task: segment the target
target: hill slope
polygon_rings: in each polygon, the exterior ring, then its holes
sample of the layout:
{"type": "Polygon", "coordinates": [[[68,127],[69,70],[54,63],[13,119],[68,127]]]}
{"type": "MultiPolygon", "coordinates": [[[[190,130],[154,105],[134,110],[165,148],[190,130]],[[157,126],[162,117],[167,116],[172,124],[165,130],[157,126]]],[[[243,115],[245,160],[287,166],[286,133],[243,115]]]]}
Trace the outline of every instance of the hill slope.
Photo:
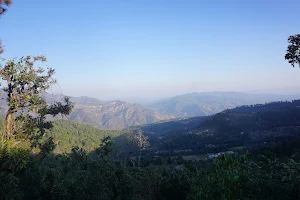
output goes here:
{"type": "MultiPolygon", "coordinates": [[[[69,116],[65,117],[58,116],[54,118],[50,117],[47,119],[52,120],[58,120],[62,119],[85,123],[102,129],[114,129],[114,130],[126,128],[130,126],[152,123],[157,122],[163,120],[167,120],[175,117],[170,115],[165,114],[161,114],[160,112],[145,108],[143,106],[136,104],[130,104],[125,102],[119,101],[115,101],[107,102],[99,100],[95,98],[85,97],[70,97],[70,101],[74,102],[75,106],[72,112],[69,116]]],[[[61,101],[64,95],[58,94],[54,95],[46,93],[43,93],[42,95],[48,103],[52,103],[56,101],[61,101]]],[[[5,98],[5,93],[3,93],[3,97],[0,101],[0,105],[2,114],[7,108],[5,98]]]]}
{"type": "Polygon", "coordinates": [[[239,107],[221,112],[212,116],[204,117],[197,117],[184,119],[176,121],[156,124],[152,124],[138,127],[148,136],[151,145],[150,152],[159,154],[166,153],[169,155],[183,154],[196,154],[215,153],[223,151],[243,149],[249,149],[268,145],[272,146],[290,138],[300,137],[300,100],[296,100],[291,102],[275,102],[261,105],[245,106],[239,107]]]}
{"type": "Polygon", "coordinates": [[[118,136],[122,133],[120,131],[108,130],[100,130],[96,128],[89,125],[79,123],[71,121],[63,120],[58,120],[53,123],[53,127],[50,131],[46,131],[53,137],[56,147],[54,150],[54,153],[65,153],[70,152],[73,147],[78,147],[84,149],[82,150],[91,151],[99,147],[101,141],[105,136],[109,136],[114,137],[118,136]]]}
{"type": "Polygon", "coordinates": [[[122,129],[127,127],[132,126],[151,123],[157,122],[163,120],[167,120],[175,117],[168,115],[159,113],[159,112],[144,108],[143,106],[136,104],[130,104],[125,102],[119,101],[108,102],[100,105],[93,105],[75,104],[74,110],[67,118],[67,119],[79,122],[81,122],[101,128],[108,129],[122,129]]]}
{"type": "Polygon", "coordinates": [[[265,103],[275,101],[279,101],[292,100],[300,98],[300,95],[285,95],[263,94],[250,94],[238,92],[204,92],[202,93],[191,93],[177,96],[161,100],[153,103],[147,106],[149,108],[154,109],[162,113],[167,114],[173,115],[179,117],[183,117],[204,116],[214,114],[222,111],[226,109],[232,108],[243,105],[247,105],[261,103],[265,103]]]}
{"type": "MultiPolygon", "coordinates": [[[[45,137],[42,139],[46,139],[51,136],[56,146],[53,153],[63,154],[61,153],[70,153],[73,147],[78,147],[88,152],[92,151],[99,147],[102,141],[101,141],[104,137],[109,136],[112,138],[114,138],[122,134],[122,132],[118,130],[101,130],[89,125],[67,120],[58,120],[53,122],[53,126],[52,129],[46,131],[45,137]]],[[[0,116],[0,137],[4,130],[4,125],[3,127],[4,118],[0,116]]],[[[27,145],[27,141],[25,145],[27,145]]]]}

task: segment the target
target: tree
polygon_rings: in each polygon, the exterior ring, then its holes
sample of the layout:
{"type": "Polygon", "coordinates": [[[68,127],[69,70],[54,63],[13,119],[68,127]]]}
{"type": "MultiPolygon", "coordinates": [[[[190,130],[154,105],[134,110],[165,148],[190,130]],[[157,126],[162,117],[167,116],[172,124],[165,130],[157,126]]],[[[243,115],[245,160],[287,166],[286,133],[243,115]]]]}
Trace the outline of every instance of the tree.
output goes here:
{"type": "Polygon", "coordinates": [[[150,144],[148,140],[148,139],[149,138],[144,135],[142,130],[139,130],[133,134],[132,137],[133,141],[136,143],[139,149],[139,152],[138,165],[140,168],[140,163],[141,155],[142,151],[146,149],[150,146],[150,144]]]}
{"type": "Polygon", "coordinates": [[[108,136],[104,137],[101,141],[100,147],[101,148],[97,149],[98,154],[102,156],[104,158],[106,158],[108,155],[113,149],[113,141],[110,136],[108,136]]]}
{"type": "MultiPolygon", "coordinates": [[[[0,17],[3,13],[4,15],[4,13],[7,9],[12,3],[12,1],[10,0],[0,0],[0,17]]],[[[3,53],[3,47],[0,39],[0,54],[3,53]]]]}
{"type": "Polygon", "coordinates": [[[3,65],[0,64],[0,77],[4,84],[3,88],[7,95],[7,102],[8,108],[5,119],[5,135],[7,140],[14,136],[18,135],[23,139],[30,139],[36,141],[44,134],[45,130],[51,128],[51,123],[45,121],[47,115],[55,116],[59,114],[68,115],[71,111],[73,104],[67,97],[63,99],[64,103],[60,102],[56,102],[52,105],[48,105],[45,99],[41,97],[41,93],[44,92],[54,84],[56,84],[56,80],[52,78],[55,71],[51,67],[46,70],[41,67],[35,69],[34,65],[39,61],[43,63],[47,61],[44,56],[38,56],[34,57],[28,56],[18,59],[9,60],[3,65]],[[37,129],[37,134],[35,134],[37,129]]]}
{"type": "Polygon", "coordinates": [[[300,68],[300,34],[296,34],[291,36],[288,39],[288,43],[289,43],[286,54],[285,55],[285,60],[289,60],[288,61],[293,67],[295,67],[295,64],[298,64],[300,68]]]}

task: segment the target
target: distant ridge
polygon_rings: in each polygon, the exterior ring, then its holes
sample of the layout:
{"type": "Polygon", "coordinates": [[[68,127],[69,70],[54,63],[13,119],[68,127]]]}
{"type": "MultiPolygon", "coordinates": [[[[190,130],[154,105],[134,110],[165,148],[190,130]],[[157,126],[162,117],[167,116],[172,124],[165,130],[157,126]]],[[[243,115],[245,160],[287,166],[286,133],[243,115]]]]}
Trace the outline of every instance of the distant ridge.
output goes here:
{"type": "Polygon", "coordinates": [[[119,101],[112,101],[98,105],[75,104],[74,110],[68,117],[69,120],[80,122],[95,126],[99,128],[110,129],[122,129],[131,126],[146,124],[157,122],[163,120],[167,120],[175,117],[170,115],[165,114],[161,114],[160,112],[148,109],[140,105],[136,104],[130,104],[125,102],[119,101]]]}
{"type": "MultiPolygon", "coordinates": [[[[131,126],[135,126],[173,119],[177,117],[190,117],[211,115],[229,109],[244,105],[259,104],[276,101],[282,101],[299,99],[300,95],[286,95],[264,94],[251,94],[240,92],[205,92],[199,93],[196,92],[167,98],[145,106],[136,103],[132,104],[120,100],[110,101],[103,101],[96,98],[86,97],[88,96],[74,97],[70,96],[71,101],[75,103],[74,111],[64,119],[85,123],[101,129],[123,129],[131,126]]],[[[61,94],[55,94],[43,93],[42,96],[50,103],[61,100],[64,96],[61,94]]],[[[4,113],[7,108],[5,99],[6,95],[3,92],[0,101],[1,112],[4,113]]],[[[63,119],[59,116],[54,119],[49,117],[50,120],[63,119]]]]}
{"type": "Polygon", "coordinates": [[[179,117],[183,117],[204,116],[214,114],[222,111],[228,109],[233,108],[238,106],[269,102],[276,101],[295,100],[300,98],[300,95],[287,95],[265,94],[253,94],[241,92],[203,92],[199,93],[195,92],[182,95],[171,97],[157,101],[147,105],[148,108],[154,109],[162,113],[167,114],[173,115],[179,117]]]}
{"type": "MultiPolygon", "coordinates": [[[[97,99],[84,96],[80,97],[70,97],[71,101],[75,104],[74,108],[72,112],[69,116],[63,117],[59,115],[54,118],[48,117],[49,120],[58,120],[62,119],[75,121],[84,123],[102,129],[112,129],[117,130],[126,128],[130,126],[140,125],[145,124],[157,122],[162,120],[166,120],[174,118],[174,116],[162,114],[158,111],[151,110],[144,107],[138,104],[132,104],[124,102],[119,100],[113,101],[108,102],[97,99]]],[[[64,95],[60,94],[55,94],[43,93],[42,95],[48,103],[53,103],[56,101],[61,101],[64,95]]],[[[5,98],[0,100],[0,104],[1,108],[0,112],[4,113],[7,108],[5,98]]]]}
{"type": "MultiPolygon", "coordinates": [[[[76,104],[83,104],[96,105],[100,105],[107,102],[108,101],[103,101],[96,98],[89,97],[85,96],[75,97],[70,96],[70,100],[76,104]]],[[[63,95],[61,94],[57,94],[43,93],[42,96],[48,100],[46,101],[52,102],[56,101],[60,101],[63,97],[63,95]]]]}

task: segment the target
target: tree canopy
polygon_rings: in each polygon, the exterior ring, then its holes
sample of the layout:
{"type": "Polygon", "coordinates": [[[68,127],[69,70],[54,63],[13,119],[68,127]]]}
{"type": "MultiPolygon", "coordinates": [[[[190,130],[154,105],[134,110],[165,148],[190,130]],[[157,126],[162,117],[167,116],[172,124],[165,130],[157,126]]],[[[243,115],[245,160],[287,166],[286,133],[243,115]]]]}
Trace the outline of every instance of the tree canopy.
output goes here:
{"type": "Polygon", "coordinates": [[[300,34],[296,34],[294,35],[293,35],[288,38],[288,42],[289,44],[287,48],[287,51],[285,55],[285,60],[287,60],[294,68],[296,64],[298,64],[300,68],[300,34]]]}
{"type": "Polygon", "coordinates": [[[40,95],[57,82],[53,77],[54,69],[48,67],[47,70],[41,67],[35,68],[36,63],[39,62],[44,63],[47,59],[43,56],[28,56],[18,59],[9,60],[4,64],[0,66],[0,77],[2,80],[4,92],[7,94],[7,103],[8,109],[6,113],[5,124],[5,129],[6,139],[10,139],[13,136],[17,136],[23,139],[38,139],[37,135],[32,135],[37,128],[40,136],[44,134],[44,129],[48,129],[51,128],[51,123],[46,121],[46,115],[50,115],[55,116],[59,114],[68,115],[71,111],[73,105],[67,97],[63,99],[64,103],[60,102],[57,102],[51,105],[48,105],[45,99],[40,95]]]}

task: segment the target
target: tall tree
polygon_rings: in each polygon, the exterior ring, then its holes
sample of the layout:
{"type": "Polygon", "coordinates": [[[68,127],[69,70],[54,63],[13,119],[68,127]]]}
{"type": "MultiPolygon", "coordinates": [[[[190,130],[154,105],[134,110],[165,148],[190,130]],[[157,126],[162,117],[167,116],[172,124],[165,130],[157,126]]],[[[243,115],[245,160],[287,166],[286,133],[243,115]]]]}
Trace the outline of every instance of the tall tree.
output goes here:
{"type": "MultiPolygon", "coordinates": [[[[12,3],[12,0],[0,0],[0,16],[3,14],[12,3]]],[[[3,47],[0,39],[0,54],[3,53],[4,49],[3,51],[3,47]]]]}
{"type": "Polygon", "coordinates": [[[288,61],[294,68],[296,63],[297,64],[298,64],[300,68],[300,34],[296,34],[294,35],[293,35],[288,38],[288,42],[289,44],[287,48],[287,51],[285,55],[285,60],[289,60],[288,61]]]}
{"type": "Polygon", "coordinates": [[[72,102],[69,101],[69,97],[64,99],[64,104],[60,102],[57,102],[52,105],[48,105],[45,99],[41,98],[41,93],[44,92],[54,84],[56,84],[56,80],[53,79],[54,69],[50,68],[46,70],[41,67],[35,69],[34,65],[39,61],[42,63],[46,62],[46,58],[43,56],[38,56],[34,57],[29,56],[18,59],[9,60],[3,65],[0,64],[0,77],[4,86],[3,88],[7,95],[7,102],[8,108],[5,120],[5,132],[7,140],[12,136],[19,135],[26,139],[37,139],[37,135],[33,135],[33,134],[37,128],[40,135],[44,135],[44,129],[51,128],[51,123],[45,121],[47,115],[55,116],[59,114],[66,115],[70,113],[73,106],[72,102]]]}

